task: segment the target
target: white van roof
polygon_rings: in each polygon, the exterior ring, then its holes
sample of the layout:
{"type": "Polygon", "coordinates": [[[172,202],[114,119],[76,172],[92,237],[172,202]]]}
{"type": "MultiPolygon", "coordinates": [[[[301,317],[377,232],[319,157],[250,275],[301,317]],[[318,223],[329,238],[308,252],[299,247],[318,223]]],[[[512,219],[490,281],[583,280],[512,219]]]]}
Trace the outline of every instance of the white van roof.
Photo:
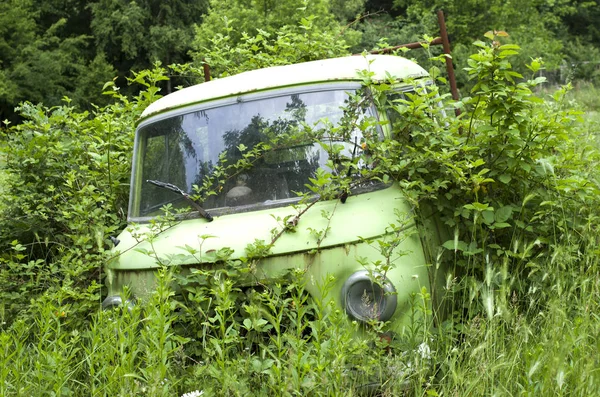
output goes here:
{"type": "Polygon", "coordinates": [[[277,88],[322,82],[345,81],[361,81],[358,71],[369,70],[374,73],[373,80],[385,80],[388,73],[397,80],[425,77],[429,75],[424,69],[415,63],[402,57],[390,55],[369,55],[365,56],[352,56],[314,61],[290,65],[270,67],[246,72],[214,80],[182,89],[159,99],[148,107],[141,115],[141,119],[155,114],[189,105],[211,100],[259,91],[277,88]]]}

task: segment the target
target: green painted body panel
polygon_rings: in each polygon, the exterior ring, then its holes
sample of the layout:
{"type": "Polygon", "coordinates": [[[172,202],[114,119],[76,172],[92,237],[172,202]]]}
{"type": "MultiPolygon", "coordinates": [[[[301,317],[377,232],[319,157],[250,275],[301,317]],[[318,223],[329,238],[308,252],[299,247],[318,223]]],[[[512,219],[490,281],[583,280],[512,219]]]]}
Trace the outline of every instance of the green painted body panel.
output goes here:
{"type": "MultiPolygon", "coordinates": [[[[396,184],[382,189],[349,197],[344,205],[337,201],[320,202],[307,211],[300,219],[295,232],[287,232],[276,242],[269,256],[260,260],[248,285],[278,280],[290,269],[306,269],[307,289],[314,297],[319,294],[318,284],[329,276],[334,276],[336,281],[327,299],[334,299],[341,308],[341,288],[346,279],[355,272],[363,269],[357,258],[366,258],[370,263],[385,259],[373,245],[362,242],[361,238],[367,239],[379,237],[384,238],[390,223],[398,224],[396,213],[412,217],[412,212],[396,184]],[[319,247],[315,238],[309,233],[308,227],[318,230],[326,228],[328,221],[320,215],[323,210],[334,213],[329,225],[330,231],[319,247]]],[[[297,213],[291,206],[260,211],[220,216],[210,223],[203,219],[186,220],[162,233],[153,242],[154,249],[163,257],[187,253],[181,248],[186,245],[199,249],[202,234],[216,236],[203,242],[202,253],[226,247],[234,249],[234,259],[245,255],[244,248],[256,238],[271,241],[271,229],[278,226],[273,217],[282,217],[297,213]]],[[[403,254],[393,255],[395,266],[387,275],[398,291],[398,306],[390,328],[398,331],[409,323],[409,302],[411,294],[418,293],[422,286],[435,295],[441,293],[439,283],[442,279],[433,282],[437,287],[432,289],[431,254],[424,249],[424,241],[428,247],[438,246],[440,232],[434,218],[430,217],[424,234],[417,232],[415,223],[411,220],[406,230],[407,237],[396,249],[403,254]],[[421,239],[423,234],[428,235],[426,240],[421,239]]],[[[127,284],[134,296],[143,298],[154,290],[154,270],[157,266],[155,260],[136,249],[151,250],[148,242],[137,243],[128,231],[119,236],[121,242],[115,252],[116,256],[108,265],[109,275],[108,279],[109,295],[118,295],[127,284]]],[[[198,261],[191,260],[177,265],[198,265],[198,261]]],[[[215,264],[203,264],[205,268],[215,264]]],[[[140,231],[148,227],[142,225],[140,231]]]]}
{"type": "MultiPolygon", "coordinates": [[[[301,217],[294,233],[286,232],[277,241],[271,251],[273,255],[285,255],[297,252],[304,252],[318,248],[317,240],[310,233],[308,229],[324,230],[329,222],[321,215],[322,211],[333,212],[330,224],[330,231],[321,244],[321,248],[354,243],[359,241],[361,237],[365,239],[383,235],[387,226],[391,223],[396,223],[396,210],[403,214],[410,215],[411,210],[403,199],[398,188],[392,186],[378,190],[349,197],[344,205],[337,201],[325,201],[317,203],[301,217]]],[[[228,247],[234,250],[233,260],[246,255],[245,248],[257,239],[267,242],[271,240],[271,230],[280,227],[275,219],[298,214],[293,207],[289,206],[215,217],[213,223],[201,218],[185,220],[163,232],[153,242],[153,247],[160,257],[186,253],[181,247],[190,246],[200,250],[201,235],[215,236],[204,241],[202,248],[203,253],[228,247]]],[[[148,250],[152,248],[148,242],[138,243],[129,232],[125,231],[118,237],[121,242],[115,251],[116,258],[109,262],[109,268],[128,269],[149,269],[159,267],[154,259],[135,249],[148,250]]],[[[149,231],[149,224],[140,224],[136,231],[139,235],[149,231]]],[[[206,259],[210,261],[210,254],[206,259]]]]}

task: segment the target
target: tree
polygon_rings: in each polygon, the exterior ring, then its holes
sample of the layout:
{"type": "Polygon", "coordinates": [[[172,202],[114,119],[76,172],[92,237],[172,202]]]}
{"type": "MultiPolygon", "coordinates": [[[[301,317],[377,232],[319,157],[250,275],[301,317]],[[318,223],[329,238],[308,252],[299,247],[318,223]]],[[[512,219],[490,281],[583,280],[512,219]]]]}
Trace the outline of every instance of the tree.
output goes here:
{"type": "Polygon", "coordinates": [[[220,77],[270,66],[283,65],[348,55],[347,46],[344,40],[340,38],[337,33],[329,31],[322,31],[313,26],[318,17],[311,15],[301,19],[297,27],[284,26],[272,34],[259,29],[257,33],[253,36],[245,34],[237,41],[232,37],[234,32],[232,27],[226,26],[225,34],[220,33],[213,37],[207,45],[203,45],[205,39],[198,32],[195,44],[198,50],[192,53],[196,65],[207,62],[210,66],[212,76],[220,77]]]}
{"type": "MultiPolygon", "coordinates": [[[[436,11],[441,9],[446,13],[448,30],[454,45],[455,59],[466,59],[470,51],[467,47],[476,40],[480,40],[485,32],[490,30],[507,31],[510,35],[512,41],[522,43],[519,58],[514,64],[523,64],[532,58],[543,57],[547,69],[558,69],[564,60],[579,65],[600,63],[598,56],[600,33],[597,27],[600,20],[600,13],[597,2],[588,0],[535,0],[517,3],[498,0],[394,0],[394,6],[401,14],[400,19],[409,25],[411,20],[422,15],[430,15],[429,21],[424,28],[430,29],[434,21],[436,11]]],[[[592,67],[589,72],[582,73],[581,78],[585,75],[589,78],[592,67]]],[[[464,65],[460,64],[459,69],[464,65]]]]}
{"type": "Polygon", "coordinates": [[[193,25],[200,22],[203,14],[207,8],[205,1],[173,0],[162,1],[152,0],[129,1],[123,0],[99,0],[89,5],[92,13],[91,28],[99,51],[106,54],[106,59],[117,68],[121,77],[133,69],[138,70],[149,68],[154,62],[159,61],[164,64],[181,63],[189,60],[187,53],[191,48],[194,33],[193,25]]]}
{"type": "Polygon", "coordinates": [[[253,1],[249,0],[210,0],[209,9],[201,25],[197,26],[194,46],[196,50],[209,46],[212,39],[220,35],[228,35],[233,43],[239,43],[245,34],[253,36],[260,30],[272,35],[283,27],[300,32],[304,29],[301,24],[302,19],[309,15],[315,15],[311,28],[318,32],[336,32],[346,40],[357,40],[356,31],[347,28],[342,34],[341,22],[346,23],[346,18],[352,18],[353,14],[362,12],[364,0],[355,0],[348,3],[337,1],[330,4],[328,0],[304,0],[300,3],[289,0],[284,1],[262,0],[253,1]],[[344,7],[336,7],[343,3],[344,7]]]}
{"type": "MultiPolygon", "coordinates": [[[[54,21],[49,18],[42,18],[42,12],[32,0],[13,0],[0,4],[0,64],[2,68],[0,75],[0,117],[14,122],[19,120],[14,111],[14,107],[21,101],[43,102],[50,106],[59,105],[63,97],[78,92],[97,92],[93,98],[99,98],[102,85],[99,79],[112,79],[112,69],[101,57],[88,59],[87,54],[89,36],[69,33],[70,27],[66,18],[61,18],[54,21]],[[88,78],[90,64],[92,65],[96,80],[92,81],[88,78]]],[[[79,105],[85,106],[88,97],[74,98],[79,105]]]]}
{"type": "Polygon", "coordinates": [[[16,102],[19,97],[19,88],[18,84],[12,77],[12,67],[18,57],[19,50],[25,47],[36,39],[34,15],[32,11],[30,1],[10,0],[12,1],[0,3],[0,119],[10,118],[12,112],[11,108],[16,102]]]}

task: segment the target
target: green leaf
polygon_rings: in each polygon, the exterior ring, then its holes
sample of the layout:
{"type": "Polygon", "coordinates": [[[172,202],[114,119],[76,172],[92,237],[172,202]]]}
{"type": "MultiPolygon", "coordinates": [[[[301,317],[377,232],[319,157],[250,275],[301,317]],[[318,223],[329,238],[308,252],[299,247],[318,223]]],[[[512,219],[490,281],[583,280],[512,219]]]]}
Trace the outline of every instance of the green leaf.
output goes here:
{"type": "Polygon", "coordinates": [[[489,207],[489,204],[485,203],[473,202],[474,203],[464,205],[464,208],[481,212],[490,210],[493,211],[493,207],[489,207]]]}
{"type": "Polygon", "coordinates": [[[512,179],[511,175],[507,174],[501,174],[497,179],[504,184],[508,184],[512,179]]]}
{"type": "Polygon", "coordinates": [[[521,47],[515,44],[505,44],[501,46],[500,45],[499,50],[503,51],[506,50],[520,50],[521,48],[521,47]]]}
{"type": "Polygon", "coordinates": [[[494,216],[496,222],[505,222],[512,216],[513,208],[512,206],[503,206],[496,210],[495,214],[495,218],[494,216]]]}
{"type": "Polygon", "coordinates": [[[449,240],[444,243],[441,245],[445,248],[449,250],[458,251],[463,251],[467,250],[467,244],[463,241],[462,241],[449,240]]]}
{"type": "Polygon", "coordinates": [[[512,55],[516,55],[520,52],[516,51],[510,50],[500,51],[499,56],[500,58],[504,58],[512,55]]]}
{"type": "Polygon", "coordinates": [[[483,211],[482,214],[483,219],[486,224],[491,225],[494,221],[494,212],[492,211],[483,211]]]}
{"type": "Polygon", "coordinates": [[[483,252],[483,249],[478,247],[477,241],[472,241],[468,246],[468,248],[467,249],[463,251],[466,255],[474,255],[483,252]]]}
{"type": "Polygon", "coordinates": [[[114,81],[109,81],[105,83],[102,88],[102,91],[104,91],[109,87],[113,87],[115,85],[114,81]]]}

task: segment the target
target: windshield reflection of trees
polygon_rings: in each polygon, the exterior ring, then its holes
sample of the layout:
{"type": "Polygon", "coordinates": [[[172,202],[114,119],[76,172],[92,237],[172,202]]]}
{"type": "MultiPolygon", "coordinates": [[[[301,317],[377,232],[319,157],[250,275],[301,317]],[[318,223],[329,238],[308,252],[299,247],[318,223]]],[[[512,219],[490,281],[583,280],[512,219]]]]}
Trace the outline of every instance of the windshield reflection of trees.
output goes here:
{"type": "Polygon", "coordinates": [[[281,200],[292,199],[309,190],[305,185],[314,176],[319,167],[324,167],[329,155],[316,141],[322,141],[328,148],[337,142],[345,142],[345,151],[332,154],[331,160],[337,165],[346,163],[360,153],[361,132],[357,129],[357,119],[370,111],[368,106],[354,106],[344,91],[326,91],[271,98],[261,101],[248,102],[249,107],[244,110],[244,104],[237,104],[195,112],[158,121],[143,128],[141,135],[145,136],[142,163],[143,170],[140,208],[142,217],[159,210],[163,204],[172,203],[179,199],[174,193],[146,183],[147,178],[174,184],[192,194],[192,185],[204,186],[203,190],[213,194],[200,194],[201,203],[205,209],[267,204],[281,200]],[[235,169],[232,165],[237,164],[247,152],[266,145],[270,146],[252,160],[252,166],[245,169],[235,169]],[[214,178],[216,165],[227,168],[224,183],[222,178],[214,178]],[[232,128],[232,124],[238,124],[244,120],[249,120],[246,125],[232,128]],[[223,131],[228,123],[230,129],[223,131]]]}
{"type": "Polygon", "coordinates": [[[301,138],[302,124],[306,121],[307,105],[300,99],[300,95],[292,95],[284,108],[285,114],[271,120],[256,113],[244,128],[226,131],[223,135],[225,158],[228,164],[235,164],[242,159],[244,154],[262,143],[272,147],[255,160],[252,167],[238,172],[235,176],[226,182],[218,196],[214,197],[212,206],[220,206],[231,207],[291,198],[296,197],[296,192],[306,192],[305,182],[314,175],[319,166],[319,152],[313,149],[313,142],[306,142],[306,137],[301,138]],[[246,148],[243,153],[239,148],[241,144],[246,148]]]}

